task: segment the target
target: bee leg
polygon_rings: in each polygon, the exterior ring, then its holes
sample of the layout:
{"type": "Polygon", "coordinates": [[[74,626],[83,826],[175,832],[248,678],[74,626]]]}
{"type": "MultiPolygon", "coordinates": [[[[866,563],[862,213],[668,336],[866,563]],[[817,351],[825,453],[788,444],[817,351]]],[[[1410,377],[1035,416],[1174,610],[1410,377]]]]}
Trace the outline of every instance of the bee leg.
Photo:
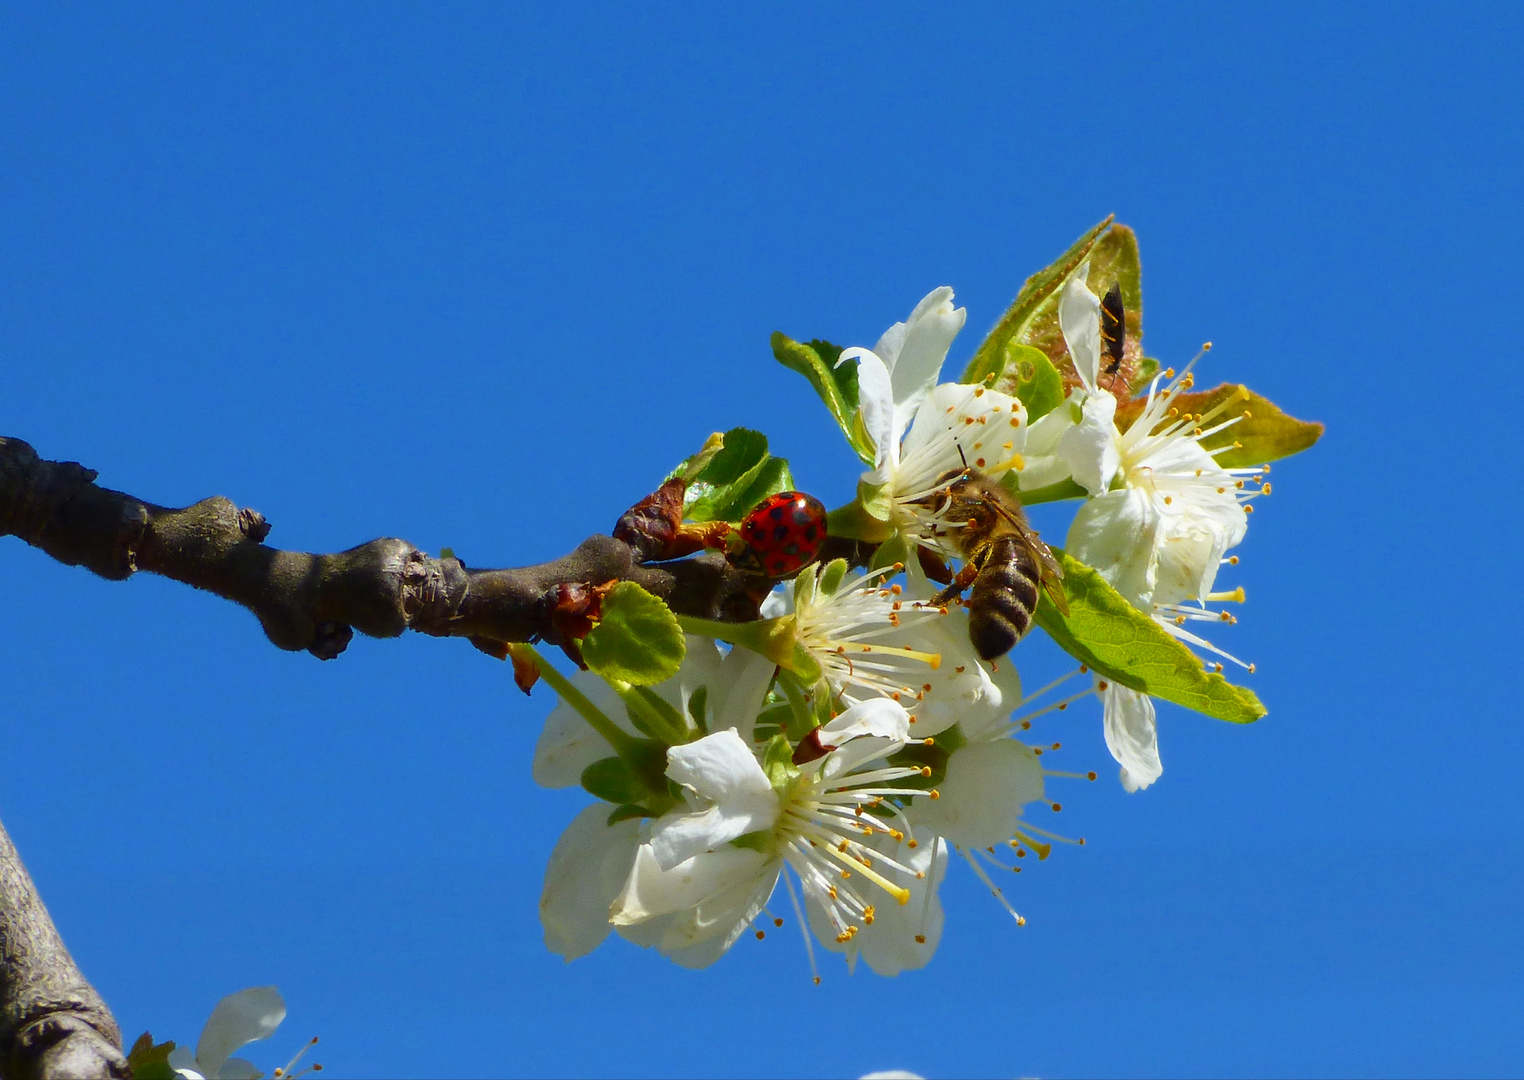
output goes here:
{"type": "Polygon", "coordinates": [[[972,585],[979,572],[979,566],[971,560],[965,564],[947,587],[934,596],[930,602],[934,605],[946,605],[972,585]]]}

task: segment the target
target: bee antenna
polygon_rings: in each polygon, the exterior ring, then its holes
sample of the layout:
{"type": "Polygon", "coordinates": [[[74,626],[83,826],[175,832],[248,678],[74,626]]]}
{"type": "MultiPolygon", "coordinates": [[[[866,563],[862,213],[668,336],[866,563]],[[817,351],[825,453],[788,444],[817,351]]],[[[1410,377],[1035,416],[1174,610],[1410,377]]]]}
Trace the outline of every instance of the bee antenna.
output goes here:
{"type": "Polygon", "coordinates": [[[969,466],[965,455],[961,447],[961,444],[955,440],[955,446],[958,450],[960,458],[962,461],[965,471],[968,470],[969,466]]]}

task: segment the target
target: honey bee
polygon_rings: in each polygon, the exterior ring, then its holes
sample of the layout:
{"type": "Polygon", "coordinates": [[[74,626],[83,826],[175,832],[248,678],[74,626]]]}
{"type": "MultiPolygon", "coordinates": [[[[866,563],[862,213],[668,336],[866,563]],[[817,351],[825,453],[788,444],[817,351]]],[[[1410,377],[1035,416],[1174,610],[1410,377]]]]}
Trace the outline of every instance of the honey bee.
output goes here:
{"type": "Polygon", "coordinates": [[[1042,588],[1063,614],[1069,613],[1061,584],[1063,570],[1029,524],[1018,498],[977,469],[967,467],[944,475],[940,488],[922,501],[954,526],[938,533],[963,555],[965,564],[954,578],[943,564],[937,574],[928,566],[929,576],[948,585],[931,602],[944,605],[972,586],[968,600],[970,641],[982,659],[993,660],[1006,653],[1029,631],[1042,588]]]}

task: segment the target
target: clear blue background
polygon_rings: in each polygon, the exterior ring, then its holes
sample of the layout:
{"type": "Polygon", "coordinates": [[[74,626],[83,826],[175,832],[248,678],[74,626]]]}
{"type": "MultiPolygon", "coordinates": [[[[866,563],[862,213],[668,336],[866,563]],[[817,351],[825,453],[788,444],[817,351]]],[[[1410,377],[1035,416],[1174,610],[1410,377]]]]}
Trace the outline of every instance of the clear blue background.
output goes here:
{"type": "MultiPolygon", "coordinates": [[[[1520,9],[1199,5],[1144,19],[1131,4],[1039,13],[1032,7],[431,6],[7,7],[0,26],[0,431],[101,470],[101,483],[170,505],[222,493],[269,516],[276,545],[324,552],[390,534],[488,566],[540,561],[601,530],[714,428],[763,427],[804,485],[832,503],[849,498],[857,466],[803,382],[770,360],[770,330],[868,345],[934,285],[952,284],[971,314],[950,362],[956,372],[1023,280],[1109,211],[1139,231],[1149,352],[1177,364],[1214,339],[1202,381],[1241,380],[1329,432],[1314,452],[1279,465],[1232,577],[1251,599],[1222,643],[1255,662],[1268,718],[1242,729],[1162,709],[1163,780],[1135,797],[1117,786],[1093,701],[1043,723],[1070,768],[1100,770],[1099,784],[1061,788],[1060,827],[1090,840],[1016,879],[1019,931],[963,867],[947,883],[948,929],[931,968],[890,981],[828,967],[814,989],[793,926],[695,975],[617,940],[569,967],[542,948],[536,910],[544,859],[583,796],[534,789],[527,764],[548,701],[462,642],[360,639],[335,663],[274,650],[244,610],[158,578],[109,583],[3,541],[0,811],[81,965],[126,1031],[192,1042],[217,998],[247,985],[278,983],[291,1019],[249,1054],[269,1070],[315,1032],[331,1075],[841,1074],[902,1065],[930,1075],[1503,1074],[1524,1072],[1517,606],[1520,179],[1520,9]]],[[[1016,654],[1034,687],[1064,664],[1036,640],[1016,654]]],[[[1061,537],[1067,510],[1038,518],[1061,537]]]]}

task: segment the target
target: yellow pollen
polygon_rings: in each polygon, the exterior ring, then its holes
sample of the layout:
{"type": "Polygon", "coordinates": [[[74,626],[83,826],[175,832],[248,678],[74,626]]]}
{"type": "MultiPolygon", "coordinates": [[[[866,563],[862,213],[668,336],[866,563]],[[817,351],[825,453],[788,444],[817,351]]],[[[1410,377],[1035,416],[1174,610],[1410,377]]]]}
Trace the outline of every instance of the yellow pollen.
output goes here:
{"type": "Polygon", "coordinates": [[[965,417],[963,418],[965,425],[970,426],[975,423],[975,419],[972,417],[965,417]]]}
{"type": "Polygon", "coordinates": [[[895,584],[890,587],[890,593],[897,596],[902,593],[902,586],[895,584]]]}
{"type": "Polygon", "coordinates": [[[775,917],[773,921],[776,928],[780,928],[782,927],[784,920],[780,917],[775,917]]]}
{"type": "Polygon", "coordinates": [[[892,565],[895,572],[900,572],[904,570],[904,564],[901,562],[896,562],[892,565]]]}
{"type": "Polygon", "coordinates": [[[1244,420],[1248,420],[1252,419],[1252,414],[1249,410],[1245,410],[1242,415],[1244,420]]]}
{"type": "Polygon", "coordinates": [[[965,666],[960,665],[955,668],[955,672],[959,674],[963,673],[965,670],[965,666]]]}
{"type": "Polygon", "coordinates": [[[955,405],[953,406],[949,406],[946,410],[947,413],[951,413],[955,411],[956,407],[955,405]]]}
{"type": "Polygon", "coordinates": [[[982,385],[974,390],[974,395],[976,398],[984,396],[985,389],[982,385]]]}
{"type": "Polygon", "coordinates": [[[759,929],[755,931],[755,936],[757,940],[763,940],[765,937],[765,932],[759,929]]]}
{"type": "Polygon", "coordinates": [[[1214,663],[1214,669],[1217,673],[1221,673],[1224,669],[1222,663],[1218,662],[1219,663],[1214,663]]]}
{"type": "Polygon", "coordinates": [[[1026,926],[1026,921],[1024,917],[1018,915],[1016,920],[1018,926],[1026,926]]]}
{"type": "Polygon", "coordinates": [[[985,466],[986,462],[984,458],[981,457],[976,459],[975,463],[976,467],[982,468],[985,466]]]}
{"type": "Polygon", "coordinates": [[[1053,803],[1051,806],[1053,812],[1060,812],[1062,808],[1060,803],[1053,803]]]}
{"type": "Polygon", "coordinates": [[[1239,561],[1239,557],[1235,555],[1229,557],[1229,564],[1234,566],[1238,565],[1239,561]]]}
{"type": "Polygon", "coordinates": [[[925,778],[930,778],[932,770],[929,766],[923,766],[920,771],[920,774],[925,778]]]}
{"type": "Polygon", "coordinates": [[[919,944],[924,944],[926,940],[925,936],[921,934],[916,934],[913,939],[919,944]]]}
{"type": "Polygon", "coordinates": [[[1272,486],[1269,482],[1264,482],[1262,488],[1263,494],[1270,494],[1272,486]]]}
{"type": "Polygon", "coordinates": [[[927,737],[924,741],[924,745],[929,746],[935,745],[933,737],[927,737]]]}
{"type": "Polygon", "coordinates": [[[1254,663],[1250,663],[1248,667],[1249,674],[1255,673],[1256,669],[1256,665],[1254,663]]]}
{"type": "Polygon", "coordinates": [[[1172,496],[1167,495],[1163,497],[1166,505],[1172,504],[1172,496]]]}
{"type": "Polygon", "coordinates": [[[813,984],[817,986],[821,984],[821,979],[818,975],[813,977],[813,984]]]}
{"type": "Polygon", "coordinates": [[[1173,378],[1175,374],[1175,370],[1171,367],[1172,368],[1167,368],[1164,374],[1166,378],[1173,378]]]}
{"type": "Polygon", "coordinates": [[[976,418],[976,422],[980,424],[987,424],[987,416],[980,416],[976,418]]]}
{"type": "Polygon", "coordinates": [[[1235,488],[1241,490],[1244,486],[1244,481],[1239,480],[1235,482],[1235,488]]]}
{"type": "MultiPolygon", "coordinates": [[[[940,798],[939,790],[933,789],[928,794],[930,799],[937,800],[940,798]]],[[[930,771],[928,767],[924,775],[929,775],[930,771]]]]}
{"type": "Polygon", "coordinates": [[[1227,489],[1223,487],[1219,487],[1216,489],[1218,494],[1223,494],[1227,489]]]}
{"type": "Polygon", "coordinates": [[[1246,505],[1244,508],[1244,512],[1247,514],[1254,512],[1254,507],[1251,505],[1246,505]]]}
{"type": "Polygon", "coordinates": [[[1109,684],[1104,680],[1100,680],[1098,683],[1098,689],[1102,691],[1108,689],[1109,684]]]}
{"type": "Polygon", "coordinates": [[[1094,782],[1097,778],[1097,772],[1091,771],[1086,774],[1088,780],[1094,782]]]}
{"type": "Polygon", "coordinates": [[[907,846],[913,849],[918,847],[918,841],[912,838],[907,842],[907,846]]]}
{"type": "Polygon", "coordinates": [[[1015,427],[1019,426],[1020,422],[1019,416],[1013,414],[1009,422],[1010,426],[1015,427]]]}

